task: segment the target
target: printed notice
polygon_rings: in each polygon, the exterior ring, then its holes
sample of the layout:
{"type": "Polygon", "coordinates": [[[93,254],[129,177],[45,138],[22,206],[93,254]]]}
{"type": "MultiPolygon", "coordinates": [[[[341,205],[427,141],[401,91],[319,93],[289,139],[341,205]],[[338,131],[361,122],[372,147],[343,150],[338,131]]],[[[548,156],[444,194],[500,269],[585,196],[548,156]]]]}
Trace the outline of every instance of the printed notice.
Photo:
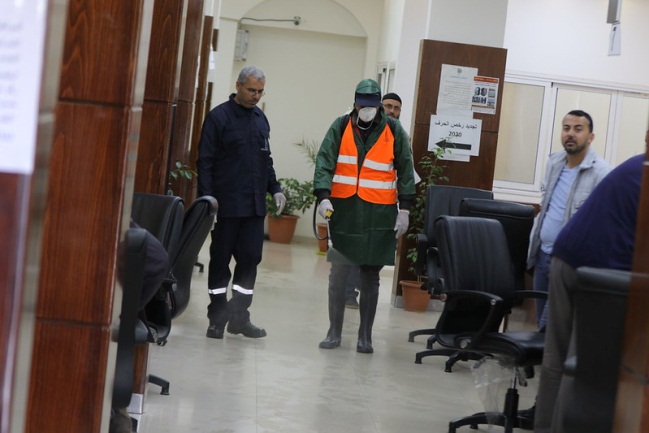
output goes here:
{"type": "Polygon", "coordinates": [[[479,156],[482,121],[481,119],[472,119],[464,117],[431,115],[429,134],[428,147],[428,151],[434,151],[439,148],[445,149],[445,152],[441,159],[449,159],[463,161],[468,161],[470,156],[479,156]]]}
{"type": "Polygon", "coordinates": [[[493,115],[496,113],[496,104],[498,92],[499,80],[500,79],[491,77],[476,76],[474,79],[474,89],[472,97],[472,111],[476,113],[490,114],[493,115]]]}
{"type": "Polygon", "coordinates": [[[474,78],[478,72],[477,68],[459,66],[443,64],[441,69],[440,84],[437,108],[437,114],[472,117],[471,107],[474,84],[474,78]]]}
{"type": "Polygon", "coordinates": [[[36,142],[36,137],[45,28],[46,2],[42,0],[25,0],[20,2],[8,1],[0,3],[0,172],[27,174],[33,173],[36,142]]]}

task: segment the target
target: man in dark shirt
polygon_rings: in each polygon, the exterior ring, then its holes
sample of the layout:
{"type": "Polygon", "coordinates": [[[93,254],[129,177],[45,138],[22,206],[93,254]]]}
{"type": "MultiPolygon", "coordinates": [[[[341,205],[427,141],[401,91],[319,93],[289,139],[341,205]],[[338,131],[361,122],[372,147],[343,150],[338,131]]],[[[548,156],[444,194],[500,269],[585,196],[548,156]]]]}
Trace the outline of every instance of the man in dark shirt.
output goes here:
{"type": "Polygon", "coordinates": [[[286,202],[273,167],[269,143],[270,126],[265,114],[256,106],[264,94],[265,77],[262,71],[254,66],[247,66],[241,70],[236,83],[236,93],[230,95],[229,100],[210,111],[203,124],[197,163],[198,179],[198,196],[210,195],[216,198],[219,204],[219,216],[211,235],[208,289],[210,300],[207,313],[209,324],[206,335],[210,338],[222,339],[227,322],[227,332],[253,338],[266,337],[266,331],[252,324],[248,309],[251,304],[258,265],[261,261],[264,235],[264,218],[267,212],[265,198],[267,193],[272,194],[278,206],[279,214],[286,202]],[[227,301],[227,288],[232,277],[232,298],[227,301]],[[230,271],[229,264],[233,256],[236,262],[233,276],[230,271]]]}
{"type": "Polygon", "coordinates": [[[596,187],[577,213],[572,217],[559,234],[554,243],[550,274],[548,313],[544,354],[537,399],[534,432],[539,433],[558,433],[558,427],[552,425],[554,420],[559,420],[563,409],[557,400],[565,362],[569,354],[573,332],[573,306],[574,294],[577,287],[577,268],[583,266],[624,270],[630,270],[632,266],[639,199],[645,155],[638,155],[627,160],[608,174],[596,187]]]}

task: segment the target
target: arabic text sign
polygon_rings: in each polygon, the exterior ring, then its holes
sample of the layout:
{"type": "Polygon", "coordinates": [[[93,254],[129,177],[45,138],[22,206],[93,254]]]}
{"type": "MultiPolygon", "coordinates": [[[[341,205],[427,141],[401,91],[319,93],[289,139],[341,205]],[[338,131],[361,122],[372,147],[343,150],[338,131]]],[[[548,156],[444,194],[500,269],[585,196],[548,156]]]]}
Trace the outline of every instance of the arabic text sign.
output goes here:
{"type": "Polygon", "coordinates": [[[439,147],[444,147],[452,154],[457,155],[476,156],[479,154],[482,120],[460,117],[432,115],[430,124],[428,148],[431,152],[439,147]]]}

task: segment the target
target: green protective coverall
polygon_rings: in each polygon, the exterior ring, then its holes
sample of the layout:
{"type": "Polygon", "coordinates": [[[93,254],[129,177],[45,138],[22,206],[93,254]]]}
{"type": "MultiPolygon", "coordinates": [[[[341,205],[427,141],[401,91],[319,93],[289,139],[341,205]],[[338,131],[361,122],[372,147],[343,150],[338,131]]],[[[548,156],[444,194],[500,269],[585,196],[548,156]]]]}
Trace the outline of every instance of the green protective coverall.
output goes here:
{"type": "MultiPolygon", "coordinates": [[[[360,199],[356,194],[348,198],[330,198],[334,211],[330,221],[330,235],[334,249],[352,263],[359,265],[394,265],[396,241],[394,227],[398,210],[397,205],[374,204],[360,199]]],[[[333,178],[341,142],[342,134],[350,117],[346,115],[336,119],[328,130],[317,155],[314,179],[314,191],[325,190],[331,191],[333,178]]],[[[415,192],[412,153],[410,147],[408,135],[398,120],[391,119],[392,132],[394,136],[394,166],[397,173],[397,189],[399,200],[413,200],[415,192]]],[[[387,123],[387,116],[381,108],[379,120],[364,142],[355,128],[354,137],[358,154],[358,163],[360,168],[366,155],[376,142],[387,123]]]]}

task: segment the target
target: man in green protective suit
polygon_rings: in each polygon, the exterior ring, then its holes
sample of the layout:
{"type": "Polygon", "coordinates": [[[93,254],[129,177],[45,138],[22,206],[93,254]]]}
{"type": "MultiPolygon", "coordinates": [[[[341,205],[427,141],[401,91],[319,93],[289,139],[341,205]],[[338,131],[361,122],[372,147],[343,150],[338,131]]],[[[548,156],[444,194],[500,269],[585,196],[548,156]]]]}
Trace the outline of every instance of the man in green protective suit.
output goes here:
{"type": "Polygon", "coordinates": [[[318,197],[318,213],[329,222],[332,247],[328,255],[331,266],[328,289],[330,326],[326,337],[318,346],[324,349],[332,349],[340,346],[345,306],[345,283],[349,272],[355,266],[360,266],[360,297],[359,301],[360,323],[358,334],[357,351],[361,353],[373,353],[371,333],[379,295],[379,273],[383,266],[394,264],[396,240],[407,231],[409,222],[409,209],[415,195],[412,154],[407,135],[399,121],[388,117],[382,106],[380,86],[373,80],[364,78],[356,87],[353,111],[334,120],[324,139],[317,154],[314,181],[314,194],[318,197]]]}

